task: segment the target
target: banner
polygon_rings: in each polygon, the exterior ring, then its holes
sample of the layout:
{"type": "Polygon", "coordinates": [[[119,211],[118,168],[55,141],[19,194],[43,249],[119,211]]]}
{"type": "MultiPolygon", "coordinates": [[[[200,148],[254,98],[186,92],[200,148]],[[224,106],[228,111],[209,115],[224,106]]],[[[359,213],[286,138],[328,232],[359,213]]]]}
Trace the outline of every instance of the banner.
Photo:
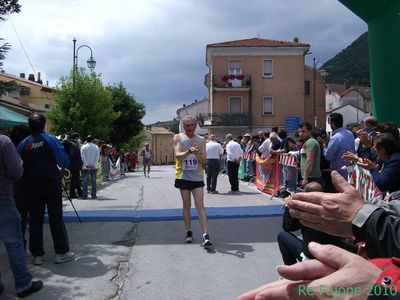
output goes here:
{"type": "Polygon", "coordinates": [[[257,155],[256,158],[256,184],[257,188],[261,191],[269,194],[273,194],[278,187],[278,156],[272,155],[264,159],[257,155]]]}
{"type": "Polygon", "coordinates": [[[349,172],[349,181],[361,194],[364,202],[369,202],[374,197],[382,196],[383,194],[376,186],[373,180],[372,176],[369,171],[363,168],[356,165],[353,168],[352,172],[349,172]]]}
{"type": "Polygon", "coordinates": [[[121,159],[120,156],[115,164],[109,159],[110,170],[109,174],[109,178],[110,180],[114,180],[118,179],[121,175],[121,169],[120,162],[121,164],[121,159]]]}
{"type": "Polygon", "coordinates": [[[297,161],[295,157],[293,155],[285,154],[280,154],[279,156],[278,163],[279,185],[279,186],[283,186],[290,191],[295,191],[297,187],[298,175],[297,161]]]}
{"type": "Polygon", "coordinates": [[[247,160],[245,159],[241,159],[238,171],[238,179],[243,180],[245,175],[245,167],[247,160]]]}

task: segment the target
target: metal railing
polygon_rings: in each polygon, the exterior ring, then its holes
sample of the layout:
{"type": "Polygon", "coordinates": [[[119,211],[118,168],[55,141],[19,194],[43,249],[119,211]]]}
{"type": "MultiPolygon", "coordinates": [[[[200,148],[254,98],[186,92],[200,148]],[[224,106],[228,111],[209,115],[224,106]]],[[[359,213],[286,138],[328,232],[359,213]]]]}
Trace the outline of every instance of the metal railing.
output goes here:
{"type": "MultiPolygon", "coordinates": [[[[237,75],[221,74],[219,75],[214,75],[213,78],[213,88],[227,88],[231,89],[238,88],[250,88],[251,86],[251,75],[237,75]]],[[[210,86],[210,76],[211,75],[207,74],[205,76],[205,80],[204,84],[208,87],[210,86]]]]}
{"type": "Polygon", "coordinates": [[[252,119],[250,114],[248,113],[233,114],[229,113],[215,113],[211,114],[210,113],[206,114],[200,114],[199,118],[199,122],[200,126],[204,127],[211,126],[247,126],[251,125],[252,119]]]}

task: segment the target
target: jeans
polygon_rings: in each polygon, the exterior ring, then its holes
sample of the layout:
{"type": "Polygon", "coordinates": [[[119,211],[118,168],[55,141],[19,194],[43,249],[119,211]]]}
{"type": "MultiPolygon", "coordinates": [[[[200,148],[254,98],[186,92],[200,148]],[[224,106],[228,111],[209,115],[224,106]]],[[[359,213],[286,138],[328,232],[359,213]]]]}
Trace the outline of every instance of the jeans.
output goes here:
{"type": "Polygon", "coordinates": [[[217,179],[220,169],[220,160],[218,159],[208,159],[207,162],[207,171],[208,169],[207,176],[207,191],[216,191],[217,179]]]}
{"type": "MultiPolygon", "coordinates": [[[[0,207],[0,239],[2,239],[7,250],[10,266],[14,277],[16,292],[18,293],[30,288],[32,276],[26,265],[26,258],[20,224],[20,217],[16,207],[11,206],[9,207],[0,207]]],[[[0,283],[1,281],[1,275],[0,277],[0,283]]]]}
{"type": "Polygon", "coordinates": [[[83,198],[87,198],[88,194],[88,189],[89,177],[90,175],[91,190],[91,194],[92,198],[95,198],[96,196],[96,185],[97,169],[87,170],[89,169],[84,169],[82,170],[83,180],[83,189],[82,196],[83,198]]]}
{"type": "Polygon", "coordinates": [[[302,260],[301,256],[299,255],[303,252],[304,246],[304,242],[302,241],[293,234],[289,232],[285,231],[281,231],[278,235],[277,239],[279,248],[285,265],[292,265],[302,260]]]}
{"type": "Polygon", "coordinates": [[[239,185],[238,176],[239,164],[235,162],[231,161],[228,161],[228,172],[229,180],[231,187],[231,191],[239,191],[239,185]]]}

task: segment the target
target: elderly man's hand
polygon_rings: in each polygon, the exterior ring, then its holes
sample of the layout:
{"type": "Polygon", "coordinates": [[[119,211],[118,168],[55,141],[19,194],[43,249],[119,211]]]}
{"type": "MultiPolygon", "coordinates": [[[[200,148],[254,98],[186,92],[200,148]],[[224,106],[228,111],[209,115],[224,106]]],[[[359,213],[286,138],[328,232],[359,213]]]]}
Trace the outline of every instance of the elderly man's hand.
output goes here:
{"type": "Polygon", "coordinates": [[[332,175],[332,180],[336,189],[340,193],[323,193],[319,192],[299,193],[293,195],[291,200],[287,201],[287,205],[290,213],[294,218],[298,218],[303,225],[337,236],[348,237],[352,237],[352,221],[359,210],[363,205],[363,201],[359,192],[352,186],[337,172],[333,170],[332,175]]]}
{"type": "Polygon", "coordinates": [[[239,296],[238,300],[258,300],[265,299],[280,300],[289,299],[293,300],[304,299],[366,299],[369,290],[375,282],[382,270],[367,261],[363,258],[338,247],[330,245],[322,245],[312,242],[308,245],[311,253],[316,259],[305,261],[289,266],[279,266],[277,269],[279,274],[287,279],[276,281],[262,286],[256,289],[239,296]]]}

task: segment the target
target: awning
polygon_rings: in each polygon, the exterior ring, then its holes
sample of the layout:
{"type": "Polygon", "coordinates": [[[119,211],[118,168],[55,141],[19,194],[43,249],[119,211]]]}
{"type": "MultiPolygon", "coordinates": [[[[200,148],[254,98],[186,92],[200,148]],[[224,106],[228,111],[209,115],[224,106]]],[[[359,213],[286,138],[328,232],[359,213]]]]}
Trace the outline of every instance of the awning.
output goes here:
{"type": "Polygon", "coordinates": [[[13,111],[3,106],[0,106],[0,128],[9,128],[22,124],[28,124],[28,117],[13,111]]]}

